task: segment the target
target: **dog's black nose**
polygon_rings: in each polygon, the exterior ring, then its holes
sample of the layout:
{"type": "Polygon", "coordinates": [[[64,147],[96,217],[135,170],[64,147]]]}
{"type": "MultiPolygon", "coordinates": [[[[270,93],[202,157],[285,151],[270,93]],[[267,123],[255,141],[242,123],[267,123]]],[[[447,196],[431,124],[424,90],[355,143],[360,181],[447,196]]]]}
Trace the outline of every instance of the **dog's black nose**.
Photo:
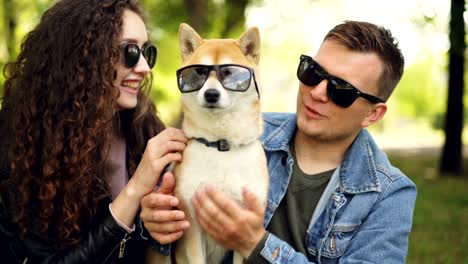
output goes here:
{"type": "Polygon", "coordinates": [[[204,95],[206,102],[210,103],[214,103],[218,102],[219,98],[220,98],[220,94],[218,90],[214,89],[209,89],[205,91],[204,95]]]}

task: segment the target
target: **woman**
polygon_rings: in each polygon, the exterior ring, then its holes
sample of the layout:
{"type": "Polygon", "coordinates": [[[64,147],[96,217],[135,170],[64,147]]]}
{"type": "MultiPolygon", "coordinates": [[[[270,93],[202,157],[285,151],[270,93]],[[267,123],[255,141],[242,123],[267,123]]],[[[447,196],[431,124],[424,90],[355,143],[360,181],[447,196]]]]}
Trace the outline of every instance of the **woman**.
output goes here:
{"type": "Polygon", "coordinates": [[[0,212],[1,251],[9,250],[11,257],[7,262],[50,263],[108,263],[120,258],[124,262],[138,263],[143,259],[144,250],[134,225],[141,198],[153,190],[164,167],[170,162],[179,161],[187,139],[181,130],[165,129],[155,114],[155,107],[147,96],[151,79],[150,69],[155,64],[157,49],[149,43],[146,29],[137,0],[62,0],[45,12],[39,24],[24,40],[17,60],[5,67],[6,80],[0,120],[0,169],[2,182],[0,212]]]}

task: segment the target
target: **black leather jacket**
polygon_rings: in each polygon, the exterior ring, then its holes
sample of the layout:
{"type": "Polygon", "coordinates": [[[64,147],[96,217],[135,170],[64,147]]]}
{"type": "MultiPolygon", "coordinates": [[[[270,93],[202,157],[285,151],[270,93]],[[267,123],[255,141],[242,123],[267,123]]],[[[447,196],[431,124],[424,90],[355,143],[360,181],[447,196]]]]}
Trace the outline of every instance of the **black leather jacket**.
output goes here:
{"type": "MultiPolygon", "coordinates": [[[[83,238],[80,244],[76,246],[62,250],[55,249],[49,242],[33,232],[27,233],[25,239],[20,239],[17,230],[10,220],[11,218],[9,213],[6,209],[5,198],[8,193],[0,193],[0,253],[0,263],[67,263],[71,264],[78,263],[143,263],[146,245],[146,241],[142,240],[140,236],[140,230],[136,230],[131,234],[127,234],[125,230],[119,226],[109,212],[108,205],[111,201],[110,198],[103,202],[101,208],[100,213],[83,238]]],[[[5,166],[0,164],[0,180],[8,178],[8,171],[5,166]]],[[[137,224],[137,228],[141,225],[137,224]]]]}

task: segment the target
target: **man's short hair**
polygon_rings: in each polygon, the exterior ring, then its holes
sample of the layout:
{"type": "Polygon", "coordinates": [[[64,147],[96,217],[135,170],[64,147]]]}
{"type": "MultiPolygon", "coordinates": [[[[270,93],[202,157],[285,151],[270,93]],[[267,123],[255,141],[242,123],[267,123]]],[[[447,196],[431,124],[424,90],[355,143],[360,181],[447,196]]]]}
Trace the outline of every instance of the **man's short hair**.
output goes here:
{"type": "Polygon", "coordinates": [[[404,58],[401,51],[398,46],[398,43],[389,30],[381,26],[366,22],[354,21],[347,21],[336,26],[325,36],[324,41],[329,40],[334,40],[353,51],[377,54],[383,63],[384,69],[379,81],[378,96],[385,100],[389,98],[402,76],[404,67],[404,58]]]}

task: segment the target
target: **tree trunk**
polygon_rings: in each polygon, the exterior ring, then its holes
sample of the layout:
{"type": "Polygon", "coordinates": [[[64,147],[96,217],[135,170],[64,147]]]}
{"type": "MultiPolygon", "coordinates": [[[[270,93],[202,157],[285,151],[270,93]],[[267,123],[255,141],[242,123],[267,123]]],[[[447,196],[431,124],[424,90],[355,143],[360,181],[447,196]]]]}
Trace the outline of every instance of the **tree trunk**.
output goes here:
{"type": "Polygon", "coordinates": [[[208,5],[207,0],[184,0],[185,6],[187,10],[187,13],[189,17],[189,22],[190,26],[196,30],[197,32],[201,33],[205,32],[206,26],[207,26],[206,15],[207,7],[208,5]]]}
{"type": "Polygon", "coordinates": [[[449,39],[450,39],[449,62],[449,79],[447,109],[445,120],[445,134],[446,138],[442,154],[440,170],[443,173],[448,173],[458,175],[462,175],[462,150],[463,110],[464,72],[464,54],[466,45],[465,42],[465,27],[463,14],[465,9],[465,0],[451,0],[451,11],[449,39]]]}
{"type": "Polygon", "coordinates": [[[14,1],[12,0],[3,0],[4,17],[5,33],[5,38],[8,55],[8,61],[12,61],[15,57],[15,47],[16,43],[15,39],[15,35],[16,23],[17,25],[15,14],[16,14],[15,10],[14,1]]]}
{"type": "Polygon", "coordinates": [[[225,26],[221,33],[221,38],[227,38],[233,30],[240,26],[243,27],[245,23],[246,18],[245,17],[245,11],[248,4],[250,0],[225,0],[226,10],[225,26]]]}

